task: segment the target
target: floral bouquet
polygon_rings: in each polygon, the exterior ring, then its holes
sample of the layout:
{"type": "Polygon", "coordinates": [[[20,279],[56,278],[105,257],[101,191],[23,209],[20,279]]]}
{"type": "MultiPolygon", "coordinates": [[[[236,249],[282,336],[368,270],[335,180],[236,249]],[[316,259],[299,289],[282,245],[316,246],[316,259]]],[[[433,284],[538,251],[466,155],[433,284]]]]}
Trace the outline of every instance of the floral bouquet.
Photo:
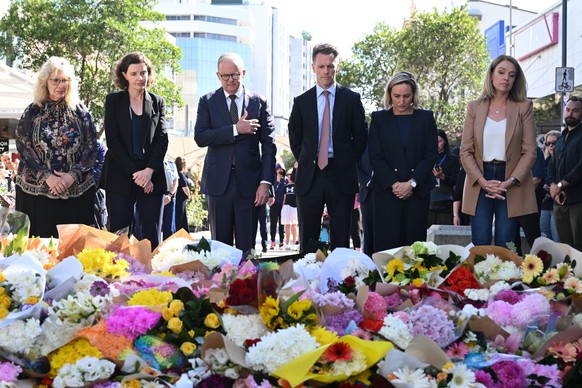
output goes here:
{"type": "MultiPolygon", "coordinates": [[[[537,255],[530,254],[525,256],[522,265],[523,273],[522,282],[526,287],[536,288],[540,287],[549,292],[546,296],[549,298],[555,298],[558,300],[565,300],[567,296],[572,295],[582,294],[582,281],[574,275],[574,270],[576,262],[572,262],[567,255],[564,261],[548,268],[544,265],[544,261],[537,255]]],[[[545,251],[540,251],[541,254],[548,258],[547,262],[551,263],[551,255],[544,255],[545,251]]]]}
{"type": "Polygon", "coordinates": [[[575,276],[580,277],[582,276],[582,266],[577,266],[573,263],[582,261],[582,252],[579,251],[564,243],[558,243],[545,237],[539,237],[534,242],[531,248],[530,252],[541,258],[544,262],[544,268],[554,267],[559,263],[564,262],[568,256],[572,264],[573,271],[575,276]],[[545,260],[548,255],[547,262],[545,260]]]}
{"type": "Polygon", "coordinates": [[[440,289],[445,290],[451,291],[464,297],[466,290],[471,289],[477,289],[482,288],[477,280],[472,272],[467,266],[463,265],[458,267],[446,277],[439,287],[440,289]]]}
{"type": "Polygon", "coordinates": [[[272,375],[285,379],[294,387],[308,380],[311,380],[328,384],[346,379],[363,372],[378,362],[392,347],[391,343],[384,341],[366,341],[356,337],[347,335],[336,341],[307,352],[290,361],[275,371],[272,375]]]}
{"type": "Polygon", "coordinates": [[[522,260],[515,252],[505,248],[496,246],[475,246],[470,249],[470,255],[467,259],[468,265],[481,285],[487,287],[496,282],[501,280],[510,282],[519,280],[523,277],[522,260]]]}
{"type": "Polygon", "coordinates": [[[352,277],[354,289],[357,290],[360,286],[365,285],[364,280],[368,278],[373,271],[378,269],[373,261],[366,254],[347,248],[336,248],[325,260],[321,268],[320,281],[320,289],[323,294],[329,290],[330,279],[338,284],[344,282],[345,278],[352,277]]]}
{"type": "Polygon", "coordinates": [[[41,303],[45,290],[46,276],[46,272],[38,260],[26,253],[21,256],[15,255],[10,258],[0,261],[0,327],[5,327],[17,320],[24,319],[31,317],[38,317],[41,310],[41,303]]]}
{"type": "Polygon", "coordinates": [[[300,324],[310,327],[317,325],[318,319],[316,312],[311,300],[307,299],[299,299],[306,291],[302,291],[283,301],[271,296],[266,296],[265,300],[260,306],[259,311],[265,326],[271,330],[283,329],[300,324]]]}
{"type": "Polygon", "coordinates": [[[115,364],[107,360],[102,360],[95,357],[85,357],[72,364],[66,364],[61,367],[56,377],[53,381],[53,388],[78,387],[82,387],[88,384],[100,381],[105,381],[112,375],[115,370],[115,364]]]}

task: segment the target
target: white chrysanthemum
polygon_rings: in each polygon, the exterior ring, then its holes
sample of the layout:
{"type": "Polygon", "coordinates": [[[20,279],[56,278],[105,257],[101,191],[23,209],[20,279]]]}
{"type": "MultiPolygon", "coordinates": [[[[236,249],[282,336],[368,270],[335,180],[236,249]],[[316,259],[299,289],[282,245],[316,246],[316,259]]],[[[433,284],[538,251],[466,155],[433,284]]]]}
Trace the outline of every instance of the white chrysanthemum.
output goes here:
{"type": "Polygon", "coordinates": [[[301,275],[314,286],[315,286],[319,283],[319,279],[321,274],[321,270],[323,265],[323,261],[317,261],[315,253],[308,253],[304,258],[300,259],[293,264],[295,274],[301,275]]]}
{"type": "Polygon", "coordinates": [[[486,301],[489,299],[490,293],[488,289],[465,289],[464,292],[466,297],[469,299],[477,301],[486,301]]]}
{"type": "Polygon", "coordinates": [[[224,348],[209,348],[205,353],[204,357],[204,361],[213,369],[218,369],[223,366],[226,365],[229,360],[229,356],[224,348]]]}
{"type": "Polygon", "coordinates": [[[45,282],[44,278],[44,274],[34,271],[5,271],[4,274],[6,279],[3,284],[11,290],[11,299],[18,305],[23,304],[28,298],[33,297],[42,298],[44,291],[44,286],[45,282]]]}
{"type": "Polygon", "coordinates": [[[500,280],[521,279],[523,276],[523,271],[521,267],[517,267],[514,262],[510,261],[504,261],[499,267],[496,273],[492,274],[491,278],[496,280],[500,280]]]}
{"type": "Polygon", "coordinates": [[[475,316],[484,316],[486,315],[484,309],[480,309],[470,304],[466,304],[463,308],[459,313],[461,313],[466,317],[468,318],[474,315],[475,316]]]}
{"type": "Polygon", "coordinates": [[[44,265],[49,263],[50,255],[47,251],[40,249],[36,249],[34,250],[30,250],[26,252],[30,254],[30,255],[37,259],[40,263],[44,265]]]}
{"type": "Polygon", "coordinates": [[[495,283],[489,288],[490,298],[494,298],[496,295],[502,291],[506,290],[510,290],[512,288],[510,284],[504,281],[500,281],[495,283]]]}
{"type": "Polygon", "coordinates": [[[438,251],[438,245],[431,241],[426,241],[422,243],[425,248],[427,249],[427,253],[430,255],[437,255],[438,251]]]}
{"type": "Polygon", "coordinates": [[[351,376],[362,372],[367,368],[366,356],[361,352],[356,349],[352,349],[352,359],[349,361],[338,360],[333,362],[330,373],[333,375],[340,375],[351,376]]]}
{"type": "Polygon", "coordinates": [[[197,260],[203,263],[210,271],[223,262],[228,260],[229,256],[229,252],[223,249],[218,249],[212,252],[208,251],[197,252],[193,250],[184,249],[186,245],[194,243],[190,239],[184,238],[174,238],[164,242],[160,247],[158,252],[152,259],[152,268],[156,271],[162,271],[167,270],[173,266],[190,262],[197,260]]]}
{"type": "Polygon", "coordinates": [[[315,339],[307,331],[302,324],[292,327],[268,334],[262,338],[260,342],[252,346],[248,351],[245,358],[248,365],[254,369],[262,371],[270,374],[277,370],[288,362],[300,356],[309,351],[316,349],[319,345],[315,339]]]}
{"type": "Polygon", "coordinates": [[[475,382],[475,375],[466,365],[461,363],[462,364],[458,364],[451,368],[445,371],[453,375],[450,382],[449,381],[448,387],[455,388],[464,388],[471,387],[475,382]]]}
{"type": "Polygon", "coordinates": [[[392,342],[401,349],[406,349],[412,339],[412,335],[409,330],[407,325],[401,319],[391,314],[384,318],[383,326],[378,333],[387,339],[392,342]]]}
{"type": "Polygon", "coordinates": [[[36,339],[41,333],[40,321],[34,318],[25,320],[18,320],[7,326],[0,329],[0,348],[10,353],[21,355],[27,354],[31,351],[36,339]]]}
{"type": "Polygon", "coordinates": [[[430,387],[428,378],[422,369],[411,369],[406,367],[396,370],[393,374],[398,378],[389,382],[397,388],[406,387],[422,388],[426,388],[430,387]]]}
{"type": "Polygon", "coordinates": [[[237,345],[239,346],[243,346],[245,340],[250,339],[258,339],[269,333],[269,331],[264,324],[262,319],[259,314],[245,315],[240,315],[224,314],[222,317],[223,326],[226,332],[227,337],[237,345]]]}

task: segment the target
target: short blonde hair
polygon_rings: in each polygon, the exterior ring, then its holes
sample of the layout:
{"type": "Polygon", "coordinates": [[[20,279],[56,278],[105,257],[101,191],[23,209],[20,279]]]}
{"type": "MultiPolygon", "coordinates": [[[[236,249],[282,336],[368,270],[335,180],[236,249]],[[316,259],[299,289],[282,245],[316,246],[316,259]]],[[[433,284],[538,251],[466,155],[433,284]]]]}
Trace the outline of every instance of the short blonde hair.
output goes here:
{"type": "Polygon", "coordinates": [[[47,83],[51,75],[60,69],[69,80],[68,86],[64,98],[65,102],[69,107],[74,108],[79,103],[78,84],[73,65],[66,59],[61,57],[52,56],[43,65],[38,73],[34,90],[33,99],[34,103],[41,107],[42,107],[47,100],[49,100],[49,92],[47,87],[47,83]]]}
{"type": "Polygon", "coordinates": [[[391,98],[391,92],[394,86],[401,84],[405,84],[410,85],[413,95],[412,103],[413,107],[418,107],[419,100],[418,95],[418,89],[416,81],[413,75],[410,72],[402,71],[395,74],[389,79],[385,89],[384,98],[383,96],[384,107],[387,109],[393,105],[391,98]]]}

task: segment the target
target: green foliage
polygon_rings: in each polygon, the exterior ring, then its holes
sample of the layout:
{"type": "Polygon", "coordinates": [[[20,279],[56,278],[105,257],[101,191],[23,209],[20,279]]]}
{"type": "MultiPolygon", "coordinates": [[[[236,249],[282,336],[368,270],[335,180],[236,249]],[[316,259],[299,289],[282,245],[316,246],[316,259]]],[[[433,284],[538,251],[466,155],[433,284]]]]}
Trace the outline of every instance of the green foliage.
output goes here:
{"type": "Polygon", "coordinates": [[[296,160],[292,153],[284,149],[280,156],[283,162],[283,166],[286,171],[289,171],[294,165],[296,161],[296,160]]]}
{"type": "Polygon", "coordinates": [[[195,194],[193,190],[191,200],[187,202],[186,209],[188,222],[190,227],[199,228],[203,226],[208,217],[208,212],[205,206],[205,199],[199,194],[195,194]]]}
{"type": "Polygon", "coordinates": [[[129,52],[136,51],[143,51],[152,62],[156,73],[157,83],[151,90],[163,96],[170,111],[172,106],[182,104],[180,90],[163,73],[172,74],[179,71],[178,61],[181,57],[181,51],[167,40],[163,29],[155,28],[153,24],[146,26],[139,23],[143,21],[153,22],[163,20],[164,16],[152,10],[156,0],[12,0],[6,15],[0,21],[0,54],[4,55],[10,60],[19,60],[22,68],[36,72],[50,56],[61,56],[70,60],[75,67],[79,81],[81,98],[88,107],[98,128],[102,122],[104,111],[103,105],[106,94],[117,90],[112,81],[115,62],[129,52]]]}
{"type": "Polygon", "coordinates": [[[205,252],[203,251],[210,252],[211,248],[209,242],[203,237],[201,237],[201,238],[197,244],[190,244],[186,245],[185,249],[189,251],[193,251],[199,253],[205,252]]]}
{"type": "Polygon", "coordinates": [[[478,28],[476,19],[468,15],[465,7],[457,7],[441,13],[435,10],[429,13],[419,13],[414,16],[407,27],[399,32],[381,23],[375,26],[374,32],[353,46],[353,57],[342,62],[338,76],[338,81],[361,92],[364,101],[375,109],[383,108],[382,98],[388,77],[398,71],[409,71],[415,75],[419,87],[421,108],[433,110],[438,126],[450,134],[452,140],[459,136],[462,130],[467,102],[477,96],[480,90],[488,58],[484,36],[478,28]]]}
{"type": "MultiPolygon", "coordinates": [[[[15,238],[8,244],[4,250],[4,257],[8,257],[15,253],[17,253],[21,255],[25,253],[27,249],[28,239],[28,232],[27,228],[20,228],[15,238]]],[[[0,249],[2,248],[2,244],[0,242],[0,249]]]]}

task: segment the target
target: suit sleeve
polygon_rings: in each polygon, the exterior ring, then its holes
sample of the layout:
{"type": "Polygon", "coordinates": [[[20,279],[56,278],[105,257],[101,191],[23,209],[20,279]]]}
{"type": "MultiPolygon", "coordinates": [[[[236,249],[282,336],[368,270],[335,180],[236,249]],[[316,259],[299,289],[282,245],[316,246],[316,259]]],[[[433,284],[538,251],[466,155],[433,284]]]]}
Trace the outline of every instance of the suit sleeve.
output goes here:
{"type": "Polygon", "coordinates": [[[290,147],[293,154],[296,160],[299,161],[301,152],[301,146],[303,138],[303,134],[302,131],[303,129],[300,105],[300,100],[295,97],[292,109],[289,119],[288,128],[288,132],[290,147]]]}
{"type": "Polygon", "coordinates": [[[262,165],[261,176],[261,181],[265,181],[270,182],[272,186],[275,178],[276,151],[276,147],[274,139],[275,129],[274,121],[269,108],[268,101],[261,99],[260,119],[259,120],[261,126],[258,131],[260,137],[261,149],[261,161],[262,165]]]}
{"type": "Polygon", "coordinates": [[[359,94],[355,93],[356,99],[353,105],[353,117],[354,121],[352,127],[352,134],[354,145],[354,151],[358,161],[361,157],[366,147],[367,140],[368,134],[368,128],[364,108],[359,94]]]}
{"type": "Polygon", "coordinates": [[[214,114],[210,110],[211,108],[208,96],[204,96],[200,98],[198,106],[194,138],[199,147],[203,147],[230,144],[234,143],[235,138],[233,134],[233,128],[232,124],[218,128],[212,128],[211,114],[214,114]]]}
{"type": "Polygon", "coordinates": [[[381,118],[379,114],[380,112],[374,112],[371,119],[368,143],[368,149],[370,161],[373,172],[373,179],[384,191],[389,190],[394,183],[398,181],[398,177],[385,159],[382,141],[380,134],[381,128],[381,118]]]}
{"type": "Polygon", "coordinates": [[[433,166],[437,162],[438,152],[437,127],[434,119],[434,115],[432,111],[424,111],[425,120],[424,124],[427,132],[423,131],[424,139],[418,139],[418,141],[424,140],[425,144],[423,148],[424,153],[418,163],[414,168],[412,175],[413,179],[418,182],[426,182],[427,178],[431,178],[433,176],[432,171],[433,166]]]}
{"type": "MultiPolygon", "coordinates": [[[[513,171],[507,177],[512,176],[516,177],[519,181],[523,181],[526,179],[531,179],[531,170],[537,157],[536,130],[533,115],[533,104],[531,101],[527,101],[524,114],[520,114],[520,119],[522,123],[521,154],[519,157],[519,161],[513,171]]],[[[519,104],[520,108],[521,110],[521,104],[519,104]]]]}
{"type": "Polygon", "coordinates": [[[460,154],[461,158],[461,162],[466,174],[465,180],[471,185],[475,185],[478,179],[483,176],[482,172],[479,167],[475,158],[475,135],[474,131],[475,115],[475,107],[474,103],[469,103],[467,110],[462,137],[460,154]]]}
{"type": "Polygon", "coordinates": [[[157,107],[159,111],[159,118],[152,141],[152,145],[153,147],[151,155],[146,166],[155,170],[163,166],[163,161],[169,145],[165,116],[165,103],[162,97],[157,96],[156,99],[157,107]]]}
{"type": "Polygon", "coordinates": [[[108,152],[111,158],[115,161],[116,167],[122,169],[125,173],[130,175],[137,171],[131,158],[127,146],[124,142],[116,115],[117,109],[119,102],[118,94],[109,94],[106,98],[104,123],[108,152]]]}

